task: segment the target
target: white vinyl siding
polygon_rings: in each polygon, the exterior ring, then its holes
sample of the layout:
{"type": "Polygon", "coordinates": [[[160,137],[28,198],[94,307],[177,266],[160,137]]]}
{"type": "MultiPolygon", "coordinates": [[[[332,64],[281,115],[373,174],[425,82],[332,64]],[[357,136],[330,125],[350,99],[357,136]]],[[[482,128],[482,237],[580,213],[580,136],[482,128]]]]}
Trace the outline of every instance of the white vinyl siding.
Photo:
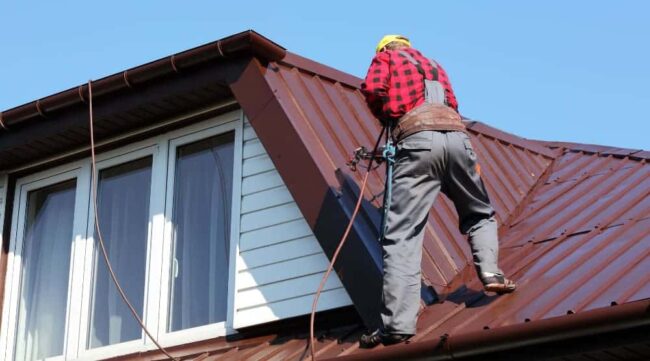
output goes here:
{"type": "MultiPolygon", "coordinates": [[[[235,302],[234,329],[310,313],[314,294],[328,265],[328,260],[290,193],[250,124],[245,120],[243,135],[243,151],[240,231],[235,302]]],[[[319,311],[353,304],[337,276],[332,272],[319,301],[319,311]]]]}
{"type": "MultiPolygon", "coordinates": [[[[224,336],[240,328],[310,313],[313,295],[329,263],[319,244],[250,124],[242,122],[242,111],[236,111],[99,154],[97,160],[98,171],[146,157],[151,157],[151,191],[148,219],[146,269],[146,282],[140,287],[144,293],[142,313],[148,327],[166,347],[224,336]],[[173,331],[169,329],[171,281],[173,266],[173,214],[176,148],[229,132],[234,132],[234,160],[232,172],[232,200],[228,265],[228,285],[223,291],[227,296],[227,315],[224,321],[173,331]]],[[[154,345],[143,335],[134,340],[93,348],[87,347],[91,331],[93,270],[95,251],[93,209],[90,205],[91,168],[89,159],[82,159],[17,179],[14,204],[5,205],[7,174],[0,174],[0,221],[8,206],[13,207],[11,240],[0,238],[0,242],[11,242],[10,247],[5,285],[5,296],[0,323],[0,360],[12,361],[15,349],[20,284],[22,271],[19,245],[23,243],[22,233],[16,231],[25,227],[26,192],[73,179],[77,180],[70,262],[70,271],[64,349],[58,359],[101,359],[154,349],[154,345]]],[[[318,310],[332,309],[352,304],[338,277],[333,272],[320,299],[318,310]]]]}

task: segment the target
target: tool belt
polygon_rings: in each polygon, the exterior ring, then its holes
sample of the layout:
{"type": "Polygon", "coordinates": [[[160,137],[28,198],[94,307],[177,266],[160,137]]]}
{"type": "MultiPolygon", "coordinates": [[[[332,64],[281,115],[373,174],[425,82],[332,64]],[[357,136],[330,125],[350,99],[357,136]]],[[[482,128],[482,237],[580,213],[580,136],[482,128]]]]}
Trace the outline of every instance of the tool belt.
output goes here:
{"type": "Polygon", "coordinates": [[[393,136],[396,143],[408,136],[418,132],[427,130],[440,131],[459,131],[466,132],[466,129],[461,120],[461,116],[451,108],[443,104],[433,104],[425,102],[407,113],[399,119],[393,130],[393,136]]]}

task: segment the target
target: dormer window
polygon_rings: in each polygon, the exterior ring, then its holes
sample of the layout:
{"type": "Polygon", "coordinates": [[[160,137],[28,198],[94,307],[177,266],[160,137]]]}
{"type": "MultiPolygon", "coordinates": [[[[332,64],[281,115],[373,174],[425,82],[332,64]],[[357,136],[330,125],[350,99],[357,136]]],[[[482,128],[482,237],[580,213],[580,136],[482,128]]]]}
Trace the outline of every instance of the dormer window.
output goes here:
{"type": "MultiPolygon", "coordinates": [[[[232,263],[239,235],[231,230],[233,219],[239,218],[239,209],[233,209],[233,198],[239,198],[238,187],[233,186],[235,178],[240,183],[241,155],[243,122],[240,111],[97,155],[97,209],[103,238],[110,261],[123,290],[149,330],[165,344],[170,345],[189,340],[222,336],[232,330],[233,274],[232,263]]],[[[111,279],[98,245],[91,191],[91,166],[89,158],[66,165],[17,179],[6,297],[1,342],[6,353],[3,360],[64,359],[97,359],[152,348],[152,344],[121,299],[111,279]]]]}
{"type": "MultiPolygon", "coordinates": [[[[323,251],[255,132],[239,110],[102,153],[97,154],[97,207],[101,230],[108,256],[123,289],[139,316],[161,344],[166,347],[225,336],[239,328],[310,313],[312,296],[328,263],[323,251]]],[[[98,243],[91,189],[91,159],[84,159],[16,179],[6,287],[0,338],[0,360],[67,359],[102,359],[154,349],[155,345],[148,339],[121,299],[109,275],[98,243]]],[[[336,275],[332,275],[321,299],[320,310],[350,305],[351,301],[336,275]]]]}

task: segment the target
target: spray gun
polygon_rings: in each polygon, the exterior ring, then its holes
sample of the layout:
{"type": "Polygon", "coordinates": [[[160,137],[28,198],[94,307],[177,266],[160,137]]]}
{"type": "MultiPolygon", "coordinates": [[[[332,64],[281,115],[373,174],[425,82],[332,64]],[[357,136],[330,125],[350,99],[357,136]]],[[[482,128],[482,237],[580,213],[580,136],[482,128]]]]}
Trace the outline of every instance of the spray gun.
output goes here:
{"type": "Polygon", "coordinates": [[[373,159],[374,163],[381,164],[385,159],[384,154],[385,150],[385,146],[378,147],[375,151],[370,151],[364,146],[360,146],[353,151],[353,155],[351,159],[345,164],[353,171],[357,171],[357,164],[364,160],[373,159]]]}

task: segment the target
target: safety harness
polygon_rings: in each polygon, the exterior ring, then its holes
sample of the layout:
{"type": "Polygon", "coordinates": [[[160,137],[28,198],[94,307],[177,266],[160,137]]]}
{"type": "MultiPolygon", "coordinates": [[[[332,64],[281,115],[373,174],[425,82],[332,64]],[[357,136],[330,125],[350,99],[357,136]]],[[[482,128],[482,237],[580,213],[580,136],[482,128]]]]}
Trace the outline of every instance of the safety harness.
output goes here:
{"type": "Polygon", "coordinates": [[[404,50],[400,50],[399,53],[415,66],[418,71],[422,76],[424,85],[425,95],[425,102],[431,104],[441,104],[448,105],[445,94],[445,91],[442,85],[439,81],[439,77],[438,64],[431,59],[428,59],[433,69],[433,79],[427,79],[426,75],[421,63],[410,54],[404,50]]]}
{"type": "MultiPolygon", "coordinates": [[[[390,207],[392,195],[392,183],[396,151],[396,147],[393,143],[393,137],[391,126],[384,127],[386,134],[386,142],[382,154],[383,158],[386,162],[386,174],[385,189],[383,201],[383,210],[381,230],[379,237],[380,242],[384,235],[387,230],[387,218],[390,207]]],[[[431,59],[428,59],[433,69],[433,80],[427,79],[426,75],[421,63],[410,54],[403,50],[398,52],[413,64],[421,75],[424,83],[425,99],[425,104],[440,104],[447,105],[445,91],[441,83],[438,81],[439,77],[438,66],[436,62],[431,59]]]]}
{"type": "Polygon", "coordinates": [[[446,92],[439,80],[439,65],[432,60],[428,59],[433,68],[433,79],[427,79],[426,75],[421,63],[417,60],[409,53],[400,49],[399,54],[413,64],[422,76],[424,91],[424,102],[401,117],[393,127],[393,137],[396,142],[418,132],[427,130],[440,131],[466,131],[465,127],[462,122],[460,115],[447,104],[446,92]]]}
{"type": "Polygon", "coordinates": [[[455,130],[464,131],[465,129],[457,112],[450,108],[447,104],[444,87],[439,81],[438,65],[434,60],[428,59],[433,69],[433,79],[428,79],[421,63],[406,51],[400,49],[399,54],[413,64],[422,76],[425,94],[425,99],[424,103],[403,116],[396,124],[386,124],[382,130],[378,140],[385,136],[385,147],[376,148],[371,151],[362,146],[356,149],[353,154],[353,158],[347,164],[354,172],[358,163],[363,159],[371,159],[379,163],[386,161],[386,177],[383,201],[383,209],[379,240],[381,240],[386,231],[386,222],[392,194],[392,182],[396,151],[395,143],[411,134],[423,130],[455,130]]]}
{"type": "Polygon", "coordinates": [[[391,126],[384,125],[378,139],[375,148],[370,152],[366,147],[362,146],[358,148],[353,152],[353,157],[346,163],[352,171],[357,171],[357,165],[363,160],[375,161],[378,165],[386,161],[386,177],[383,201],[382,219],[379,237],[380,242],[386,230],[386,222],[392,194],[392,182],[396,151],[396,148],[392,138],[391,126]],[[385,145],[382,147],[377,146],[385,135],[385,145]]]}

